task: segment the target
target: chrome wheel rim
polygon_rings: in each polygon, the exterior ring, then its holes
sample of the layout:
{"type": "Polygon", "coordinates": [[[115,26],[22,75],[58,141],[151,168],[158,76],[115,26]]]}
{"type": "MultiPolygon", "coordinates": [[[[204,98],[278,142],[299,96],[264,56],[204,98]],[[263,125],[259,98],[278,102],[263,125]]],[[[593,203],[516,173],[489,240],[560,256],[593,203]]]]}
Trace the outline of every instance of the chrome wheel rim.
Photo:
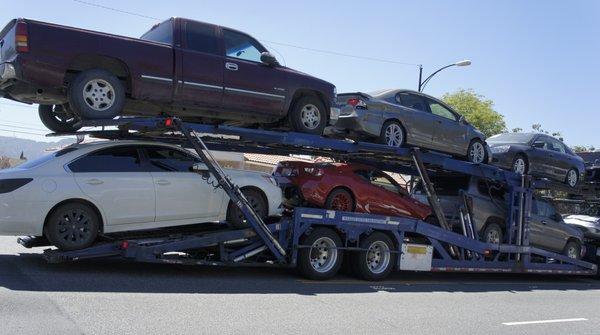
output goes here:
{"type": "Polygon", "coordinates": [[[485,153],[485,149],[482,143],[478,142],[474,142],[471,146],[471,148],[469,152],[469,157],[471,162],[476,163],[481,163],[484,161],[485,153]]]}
{"type": "Polygon", "coordinates": [[[574,259],[576,259],[578,258],[578,254],[577,249],[575,246],[572,246],[567,249],[567,257],[574,259]]]}
{"type": "Polygon", "coordinates": [[[498,231],[494,230],[489,230],[486,237],[486,242],[489,243],[496,244],[500,244],[500,235],[498,231]]]}
{"type": "Polygon", "coordinates": [[[389,125],[388,125],[385,130],[385,140],[387,145],[389,146],[398,147],[402,145],[403,139],[403,131],[399,124],[393,123],[389,125]]]}
{"type": "Polygon", "coordinates": [[[307,104],[302,108],[301,113],[301,121],[304,126],[308,129],[316,129],[319,125],[321,121],[321,117],[319,109],[315,105],[311,104],[307,104]]]}
{"type": "Polygon", "coordinates": [[[513,170],[515,173],[522,174],[520,175],[525,174],[525,163],[524,159],[520,158],[517,158],[514,163],[513,168],[513,170]]]}
{"type": "Polygon", "coordinates": [[[84,100],[88,106],[94,110],[99,111],[104,111],[110,108],[114,104],[115,98],[115,91],[112,85],[106,81],[101,79],[93,79],[84,84],[83,95],[84,100]]]}
{"type": "Polygon", "coordinates": [[[336,247],[337,247],[334,241],[328,237],[320,237],[312,244],[310,252],[310,263],[314,270],[319,273],[325,273],[329,271],[334,267],[337,260],[338,254],[336,247]]]}
{"type": "Polygon", "coordinates": [[[575,187],[578,181],[578,177],[577,174],[575,170],[569,170],[567,177],[568,186],[575,187]]]}
{"type": "Polygon", "coordinates": [[[381,241],[374,241],[369,247],[366,254],[366,263],[369,270],[371,272],[374,274],[379,274],[385,271],[388,267],[390,263],[391,257],[390,250],[387,244],[381,241]]]}
{"type": "Polygon", "coordinates": [[[87,241],[92,233],[91,228],[92,224],[88,215],[85,211],[75,209],[73,210],[65,211],[60,217],[57,227],[58,236],[69,244],[77,245],[83,241],[87,241]]]}

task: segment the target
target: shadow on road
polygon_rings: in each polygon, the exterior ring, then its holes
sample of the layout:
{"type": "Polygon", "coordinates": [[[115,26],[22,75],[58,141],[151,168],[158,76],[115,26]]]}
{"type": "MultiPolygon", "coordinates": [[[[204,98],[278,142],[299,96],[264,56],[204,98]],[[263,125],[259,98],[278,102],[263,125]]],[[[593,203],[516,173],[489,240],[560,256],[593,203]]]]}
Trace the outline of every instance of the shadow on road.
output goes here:
{"type": "Polygon", "coordinates": [[[542,290],[600,290],[600,280],[587,277],[547,276],[514,274],[465,274],[443,273],[416,273],[406,272],[394,273],[385,281],[373,283],[357,280],[349,276],[342,274],[329,281],[318,282],[301,279],[293,270],[268,268],[234,268],[137,263],[115,260],[91,260],[60,264],[47,264],[40,254],[32,253],[24,253],[17,255],[0,255],[0,286],[11,290],[26,291],[157,293],[190,293],[217,294],[221,293],[240,294],[273,294],[294,293],[302,295],[337,293],[364,293],[377,291],[402,292],[486,292],[503,291],[509,293],[542,290]]]}

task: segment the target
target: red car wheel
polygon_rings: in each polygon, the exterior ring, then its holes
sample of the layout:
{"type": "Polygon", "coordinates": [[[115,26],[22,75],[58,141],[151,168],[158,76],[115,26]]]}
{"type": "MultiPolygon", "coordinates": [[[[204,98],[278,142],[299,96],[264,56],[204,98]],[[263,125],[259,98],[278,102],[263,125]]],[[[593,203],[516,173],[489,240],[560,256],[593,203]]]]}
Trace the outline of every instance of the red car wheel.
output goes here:
{"type": "Polygon", "coordinates": [[[326,201],[326,208],[338,211],[345,211],[349,212],[354,211],[354,201],[352,195],[347,191],[343,189],[336,189],[330,193],[326,201]]]}

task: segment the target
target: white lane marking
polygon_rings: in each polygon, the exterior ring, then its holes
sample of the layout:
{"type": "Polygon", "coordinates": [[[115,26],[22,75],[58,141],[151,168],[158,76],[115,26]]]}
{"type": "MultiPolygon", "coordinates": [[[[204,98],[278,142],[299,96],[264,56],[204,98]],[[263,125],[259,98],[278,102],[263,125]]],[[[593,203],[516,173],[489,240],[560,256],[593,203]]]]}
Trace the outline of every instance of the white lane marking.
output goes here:
{"type": "Polygon", "coordinates": [[[586,321],[589,319],[583,318],[573,318],[569,319],[563,319],[543,320],[532,321],[514,322],[510,322],[502,323],[503,325],[510,326],[520,325],[539,324],[552,323],[571,322],[586,321]]]}

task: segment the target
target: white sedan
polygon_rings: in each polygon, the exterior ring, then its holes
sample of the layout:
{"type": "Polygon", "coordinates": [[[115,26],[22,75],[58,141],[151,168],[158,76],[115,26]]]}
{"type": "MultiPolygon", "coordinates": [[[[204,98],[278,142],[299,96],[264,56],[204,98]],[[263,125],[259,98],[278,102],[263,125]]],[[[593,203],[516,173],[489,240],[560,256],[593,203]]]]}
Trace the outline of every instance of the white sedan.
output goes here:
{"type": "MultiPolygon", "coordinates": [[[[44,236],[54,245],[64,250],[74,250],[92,245],[99,234],[148,229],[226,220],[235,225],[243,225],[243,217],[222,189],[213,187],[214,179],[208,173],[205,166],[196,155],[177,146],[152,142],[134,141],[104,141],[69,146],[59,151],[8,170],[0,170],[0,235],[21,235],[44,236]]],[[[270,175],[254,172],[226,169],[225,171],[241,189],[259,215],[264,218],[281,214],[282,192],[270,175]]]]}

